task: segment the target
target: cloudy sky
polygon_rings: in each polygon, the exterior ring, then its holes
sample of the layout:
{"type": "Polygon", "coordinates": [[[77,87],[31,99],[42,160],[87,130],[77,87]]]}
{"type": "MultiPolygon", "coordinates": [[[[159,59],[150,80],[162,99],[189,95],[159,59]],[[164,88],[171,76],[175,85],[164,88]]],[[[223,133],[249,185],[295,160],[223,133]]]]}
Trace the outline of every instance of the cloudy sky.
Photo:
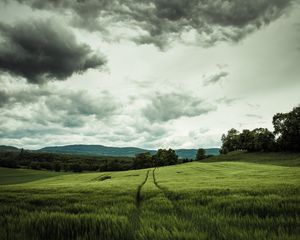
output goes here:
{"type": "Polygon", "coordinates": [[[219,147],[221,135],[231,128],[241,130],[247,128],[266,127],[272,129],[272,116],[278,112],[287,112],[300,103],[300,5],[298,0],[81,0],[0,0],[0,144],[36,149],[44,146],[74,144],[98,144],[114,146],[133,146],[147,148],[169,147],[178,148],[219,147]]]}

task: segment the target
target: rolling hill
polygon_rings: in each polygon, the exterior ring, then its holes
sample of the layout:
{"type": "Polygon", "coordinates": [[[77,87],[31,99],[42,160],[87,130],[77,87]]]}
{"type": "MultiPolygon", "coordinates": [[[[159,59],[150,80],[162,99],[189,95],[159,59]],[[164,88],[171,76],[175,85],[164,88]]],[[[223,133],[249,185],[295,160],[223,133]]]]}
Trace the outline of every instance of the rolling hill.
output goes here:
{"type": "MultiPolygon", "coordinates": [[[[107,156],[126,156],[130,157],[134,156],[139,153],[149,152],[153,155],[157,150],[149,150],[140,148],[132,147],[111,147],[100,145],[67,145],[65,146],[61,146],[47,147],[37,150],[43,152],[59,153],[78,154],[86,155],[107,156]]],[[[181,158],[195,158],[197,149],[176,149],[176,154],[181,158]]],[[[219,148],[211,148],[209,149],[205,149],[207,155],[219,155],[219,148]]]]}
{"type": "Polygon", "coordinates": [[[0,153],[1,151],[4,152],[13,152],[21,150],[13,146],[0,145],[0,153]]]}

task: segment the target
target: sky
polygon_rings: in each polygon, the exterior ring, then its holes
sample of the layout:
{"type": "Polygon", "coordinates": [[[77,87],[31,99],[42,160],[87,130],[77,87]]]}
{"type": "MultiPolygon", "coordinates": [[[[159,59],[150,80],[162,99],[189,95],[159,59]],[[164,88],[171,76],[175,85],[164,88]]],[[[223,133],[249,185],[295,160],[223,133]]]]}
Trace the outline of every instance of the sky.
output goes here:
{"type": "Polygon", "coordinates": [[[221,135],[233,127],[239,130],[261,127],[272,129],[272,116],[279,112],[288,112],[300,104],[300,2],[296,0],[136,0],[0,0],[0,145],[10,145],[31,149],[38,149],[45,146],[76,144],[98,144],[112,146],[132,146],[151,149],[164,148],[198,148],[221,147],[221,135]]]}

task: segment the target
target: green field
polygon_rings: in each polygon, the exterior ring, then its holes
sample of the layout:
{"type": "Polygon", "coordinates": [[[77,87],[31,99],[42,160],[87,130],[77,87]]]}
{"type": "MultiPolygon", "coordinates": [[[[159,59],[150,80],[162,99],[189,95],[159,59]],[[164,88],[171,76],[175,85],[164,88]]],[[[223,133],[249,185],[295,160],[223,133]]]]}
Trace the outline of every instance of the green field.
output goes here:
{"type": "Polygon", "coordinates": [[[32,182],[38,180],[61,175],[61,173],[46,171],[39,171],[24,169],[17,169],[1,168],[0,166],[0,185],[15,184],[30,182],[32,182]]]}
{"type": "Polygon", "coordinates": [[[43,171],[19,170],[0,168],[0,239],[189,239],[295,239],[299,239],[300,233],[300,154],[283,154],[279,153],[259,154],[236,153],[230,155],[211,158],[201,162],[195,162],[166,167],[118,172],[68,174],[43,171]]]}

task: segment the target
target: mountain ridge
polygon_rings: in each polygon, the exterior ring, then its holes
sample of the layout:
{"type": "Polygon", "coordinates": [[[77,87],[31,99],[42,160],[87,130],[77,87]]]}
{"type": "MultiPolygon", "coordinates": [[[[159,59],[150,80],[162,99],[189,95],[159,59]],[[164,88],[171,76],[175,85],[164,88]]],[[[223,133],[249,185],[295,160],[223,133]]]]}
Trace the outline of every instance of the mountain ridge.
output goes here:
{"type": "MultiPolygon", "coordinates": [[[[157,150],[150,149],[146,149],[135,147],[113,147],[101,145],[93,145],[77,144],[72,145],[56,146],[45,147],[37,150],[41,152],[62,153],[85,154],[91,155],[102,156],[125,156],[130,157],[134,156],[139,153],[149,152],[154,155],[157,150]]],[[[175,149],[177,155],[181,158],[195,158],[197,149],[175,149]]],[[[205,150],[207,155],[219,155],[219,148],[207,148],[205,150]]]]}
{"type": "MultiPolygon", "coordinates": [[[[158,150],[151,149],[147,149],[135,147],[115,147],[100,145],[76,144],[71,145],[53,146],[44,147],[40,149],[36,150],[29,150],[32,151],[52,153],[73,154],[87,155],[96,156],[103,156],[124,157],[133,157],[137,154],[146,152],[150,152],[151,154],[155,154],[158,150]]],[[[194,159],[197,153],[197,149],[187,149],[182,148],[178,149],[174,149],[179,158],[185,158],[194,159]]],[[[22,149],[12,146],[0,145],[0,151],[19,151],[22,149]]],[[[219,155],[219,148],[205,148],[206,155],[219,155]]]]}

